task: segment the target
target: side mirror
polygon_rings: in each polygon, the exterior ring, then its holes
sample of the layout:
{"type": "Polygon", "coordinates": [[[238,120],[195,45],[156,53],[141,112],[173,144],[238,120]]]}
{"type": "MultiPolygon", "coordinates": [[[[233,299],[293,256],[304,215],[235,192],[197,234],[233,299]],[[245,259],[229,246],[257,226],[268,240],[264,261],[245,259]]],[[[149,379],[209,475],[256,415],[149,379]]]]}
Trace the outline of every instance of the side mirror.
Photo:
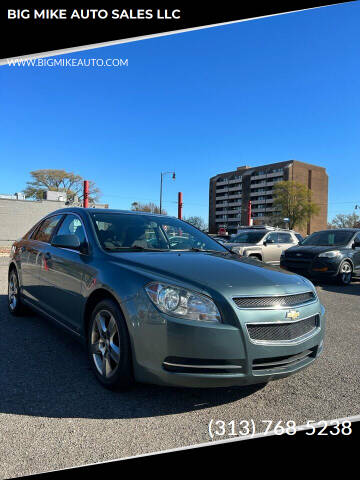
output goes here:
{"type": "Polygon", "coordinates": [[[360,248],[360,241],[356,240],[356,242],[355,240],[352,246],[353,249],[358,248],[360,248]]]}
{"type": "Polygon", "coordinates": [[[52,241],[52,245],[56,247],[64,248],[76,250],[80,250],[80,242],[77,236],[75,235],[56,235],[52,241]]]}

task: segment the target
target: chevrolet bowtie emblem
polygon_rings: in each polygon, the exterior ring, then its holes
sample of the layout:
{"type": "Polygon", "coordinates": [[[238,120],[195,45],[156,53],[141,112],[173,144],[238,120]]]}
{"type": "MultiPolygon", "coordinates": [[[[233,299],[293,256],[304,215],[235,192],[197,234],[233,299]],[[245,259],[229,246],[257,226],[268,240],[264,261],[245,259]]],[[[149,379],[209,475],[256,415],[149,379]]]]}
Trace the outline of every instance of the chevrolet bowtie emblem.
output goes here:
{"type": "Polygon", "coordinates": [[[300,312],[295,310],[290,310],[288,313],[287,311],[286,318],[291,318],[293,320],[297,319],[300,316],[300,312]]]}

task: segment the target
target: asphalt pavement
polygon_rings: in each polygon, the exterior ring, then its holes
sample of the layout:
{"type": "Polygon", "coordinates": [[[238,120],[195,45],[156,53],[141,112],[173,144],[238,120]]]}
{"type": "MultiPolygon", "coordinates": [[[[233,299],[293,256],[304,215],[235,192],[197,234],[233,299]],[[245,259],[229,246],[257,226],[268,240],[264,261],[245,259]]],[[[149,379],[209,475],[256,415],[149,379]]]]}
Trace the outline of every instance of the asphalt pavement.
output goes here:
{"type": "MultiPolygon", "coordinates": [[[[210,390],[170,388],[137,384],[128,392],[114,393],[101,388],[89,369],[83,347],[74,339],[44,319],[35,314],[19,318],[12,318],[7,311],[7,258],[0,258],[0,265],[0,479],[131,456],[210,441],[208,426],[211,419],[237,422],[254,420],[259,432],[267,427],[262,420],[283,421],[293,420],[299,426],[310,420],[332,419],[359,414],[360,356],[360,281],[356,281],[346,288],[331,284],[316,286],[327,313],[326,339],[323,355],[308,368],[286,379],[273,382],[264,387],[242,387],[210,390]]],[[[226,435],[217,439],[230,438],[226,435]]]]}

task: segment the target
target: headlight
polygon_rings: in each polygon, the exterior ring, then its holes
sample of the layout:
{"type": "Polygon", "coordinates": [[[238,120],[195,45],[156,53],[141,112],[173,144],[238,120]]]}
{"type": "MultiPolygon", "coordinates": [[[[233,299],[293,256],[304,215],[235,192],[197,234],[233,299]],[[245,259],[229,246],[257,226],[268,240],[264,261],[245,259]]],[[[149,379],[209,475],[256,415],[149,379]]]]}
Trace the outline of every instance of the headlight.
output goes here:
{"type": "Polygon", "coordinates": [[[164,284],[156,282],[152,282],[144,287],[149,297],[159,310],[169,315],[190,320],[197,320],[211,322],[220,322],[221,318],[220,314],[215,304],[210,298],[192,291],[178,287],[164,284]]]}
{"type": "Polygon", "coordinates": [[[319,254],[318,256],[320,257],[333,258],[338,256],[342,254],[341,253],[339,250],[331,250],[333,251],[324,252],[319,254]]]}

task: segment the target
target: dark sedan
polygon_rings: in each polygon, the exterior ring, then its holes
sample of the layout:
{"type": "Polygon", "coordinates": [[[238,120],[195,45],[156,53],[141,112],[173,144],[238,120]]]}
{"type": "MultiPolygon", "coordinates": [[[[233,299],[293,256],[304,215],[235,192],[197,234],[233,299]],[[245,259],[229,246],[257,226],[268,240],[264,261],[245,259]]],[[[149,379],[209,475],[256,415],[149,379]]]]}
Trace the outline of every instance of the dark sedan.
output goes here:
{"type": "Polygon", "coordinates": [[[334,229],[315,232],[304,240],[297,246],[290,248],[283,253],[280,260],[281,267],[290,271],[314,278],[322,279],[331,278],[344,285],[348,285],[351,281],[353,275],[360,275],[360,229],[334,229]]]}
{"type": "Polygon", "coordinates": [[[86,342],[89,362],[94,373],[101,384],[109,388],[125,387],[133,380],[162,384],[195,387],[212,387],[263,383],[290,375],[312,363],[322,352],[325,317],[313,284],[307,279],[251,259],[243,259],[186,222],[163,215],[112,210],[68,208],[49,214],[13,245],[10,259],[8,301],[10,312],[19,316],[25,307],[29,307],[51,319],[86,342]]]}

